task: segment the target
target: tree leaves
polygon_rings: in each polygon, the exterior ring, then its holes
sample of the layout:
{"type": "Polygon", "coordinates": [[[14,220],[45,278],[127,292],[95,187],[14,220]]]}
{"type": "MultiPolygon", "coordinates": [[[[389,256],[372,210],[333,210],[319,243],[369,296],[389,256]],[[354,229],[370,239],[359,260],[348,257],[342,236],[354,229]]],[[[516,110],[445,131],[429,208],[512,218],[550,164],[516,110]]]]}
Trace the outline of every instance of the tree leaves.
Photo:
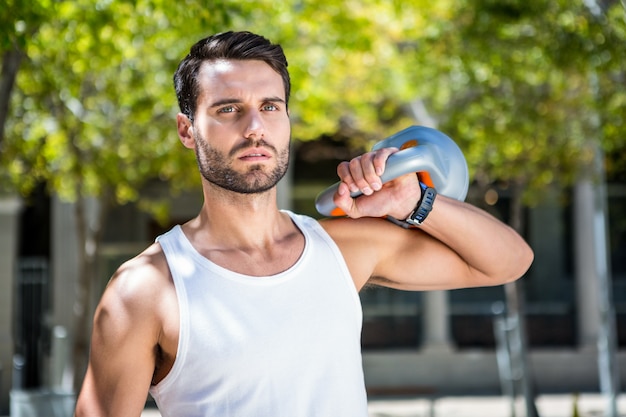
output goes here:
{"type": "MultiPolygon", "coordinates": [[[[510,180],[523,183],[527,191],[527,203],[532,203],[548,185],[557,182],[564,184],[572,183],[582,166],[590,162],[589,144],[602,139],[608,143],[624,143],[624,130],[607,135],[598,128],[597,120],[600,115],[617,114],[607,108],[602,96],[606,94],[616,100],[621,94],[617,84],[605,83],[605,76],[599,76],[598,56],[613,64],[611,71],[624,77],[624,39],[620,44],[608,45],[601,41],[619,32],[605,18],[602,22],[583,4],[560,1],[536,1],[529,4],[476,0],[458,3],[455,33],[448,33],[444,41],[455,58],[450,75],[443,76],[451,90],[450,100],[437,106],[446,116],[441,127],[463,143],[470,164],[485,181],[510,180]]],[[[623,111],[617,117],[622,124],[623,111]]],[[[615,26],[624,27],[623,20],[615,26]]]]}
{"type": "Polygon", "coordinates": [[[579,165],[589,158],[586,141],[599,137],[610,153],[623,149],[626,94],[624,90],[626,28],[623,9],[616,3],[597,15],[582,2],[540,0],[526,3],[488,0],[389,2],[379,0],[332,2],[214,0],[209,8],[201,2],[186,1],[173,3],[164,0],[118,1],[91,0],[22,2],[14,0],[0,13],[2,48],[18,45],[28,58],[20,70],[2,158],[11,179],[26,193],[38,179],[46,181],[64,198],[73,199],[80,195],[97,195],[106,187],[113,187],[118,204],[135,200],[142,185],[153,179],[168,180],[174,187],[183,188],[197,183],[194,158],[178,144],[173,122],[177,110],[170,77],[191,44],[207,34],[232,29],[249,29],[282,44],[289,59],[293,85],[291,107],[294,138],[306,140],[340,131],[363,146],[414,123],[410,104],[421,100],[443,129],[462,145],[473,173],[488,181],[515,179],[539,188],[555,181],[571,182],[579,165]]]}

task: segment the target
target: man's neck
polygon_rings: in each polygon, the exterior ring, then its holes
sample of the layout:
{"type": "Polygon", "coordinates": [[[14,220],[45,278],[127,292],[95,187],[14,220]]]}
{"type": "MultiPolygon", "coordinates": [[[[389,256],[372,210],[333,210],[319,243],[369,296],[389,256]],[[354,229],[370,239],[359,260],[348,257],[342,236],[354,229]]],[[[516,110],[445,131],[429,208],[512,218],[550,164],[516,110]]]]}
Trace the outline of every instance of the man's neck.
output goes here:
{"type": "Polygon", "coordinates": [[[304,240],[300,231],[293,223],[288,215],[279,211],[277,207],[275,188],[263,193],[256,194],[214,193],[205,193],[205,202],[199,215],[183,226],[184,232],[197,251],[210,260],[228,269],[252,275],[270,275],[286,269],[296,261],[304,247],[304,240]]]}

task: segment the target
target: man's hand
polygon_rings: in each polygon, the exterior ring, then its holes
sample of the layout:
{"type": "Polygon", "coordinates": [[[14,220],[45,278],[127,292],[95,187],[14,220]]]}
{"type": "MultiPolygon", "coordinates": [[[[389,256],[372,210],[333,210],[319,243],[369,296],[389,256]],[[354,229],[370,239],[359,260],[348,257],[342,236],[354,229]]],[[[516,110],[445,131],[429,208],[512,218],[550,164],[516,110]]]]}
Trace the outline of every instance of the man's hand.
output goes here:
{"type": "Polygon", "coordinates": [[[421,191],[416,174],[408,174],[383,184],[381,179],[388,157],[399,150],[396,148],[384,148],[377,151],[368,152],[349,161],[340,163],[336,171],[341,181],[334,198],[334,204],[352,218],[369,217],[381,217],[388,215],[403,219],[407,217],[414,208],[421,195],[421,191]],[[361,192],[363,194],[355,198],[351,197],[351,193],[361,192]]]}

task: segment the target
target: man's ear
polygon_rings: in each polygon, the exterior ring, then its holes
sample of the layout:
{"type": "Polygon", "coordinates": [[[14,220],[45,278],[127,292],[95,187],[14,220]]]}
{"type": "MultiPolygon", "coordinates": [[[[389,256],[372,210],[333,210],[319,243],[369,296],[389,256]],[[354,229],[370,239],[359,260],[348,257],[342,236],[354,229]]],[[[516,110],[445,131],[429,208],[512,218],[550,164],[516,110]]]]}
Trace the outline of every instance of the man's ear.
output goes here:
{"type": "Polygon", "coordinates": [[[177,130],[179,138],[185,147],[191,149],[195,149],[195,141],[193,131],[193,126],[190,120],[187,116],[182,113],[177,113],[177,130]]]}

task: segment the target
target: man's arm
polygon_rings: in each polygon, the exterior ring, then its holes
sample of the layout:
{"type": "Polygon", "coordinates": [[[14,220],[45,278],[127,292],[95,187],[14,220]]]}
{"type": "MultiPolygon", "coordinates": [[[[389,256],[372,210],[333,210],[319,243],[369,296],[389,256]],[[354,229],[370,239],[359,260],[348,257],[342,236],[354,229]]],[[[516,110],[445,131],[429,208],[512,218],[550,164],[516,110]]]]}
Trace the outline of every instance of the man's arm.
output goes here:
{"type": "Polygon", "coordinates": [[[379,218],[367,218],[388,215],[404,220],[414,208],[421,192],[416,176],[412,173],[381,186],[377,172],[382,172],[386,158],[395,150],[385,150],[364,155],[356,160],[340,165],[338,172],[342,182],[335,197],[335,204],[354,219],[339,219],[323,222],[324,226],[338,244],[343,253],[358,288],[369,282],[396,288],[411,290],[431,290],[496,285],[512,281],[522,276],[530,266],[533,258],[532,250],[514,230],[485,212],[471,205],[441,196],[437,196],[433,209],[419,229],[407,230],[379,218]],[[355,199],[351,198],[349,193],[357,188],[365,194],[355,199]]]}
{"type": "Polygon", "coordinates": [[[159,271],[146,261],[145,257],[140,256],[120,268],[107,287],[95,313],[89,365],[77,403],[76,417],[125,416],[139,416],[143,410],[155,368],[156,350],[160,334],[160,320],[155,306],[159,306],[159,271]]]}

